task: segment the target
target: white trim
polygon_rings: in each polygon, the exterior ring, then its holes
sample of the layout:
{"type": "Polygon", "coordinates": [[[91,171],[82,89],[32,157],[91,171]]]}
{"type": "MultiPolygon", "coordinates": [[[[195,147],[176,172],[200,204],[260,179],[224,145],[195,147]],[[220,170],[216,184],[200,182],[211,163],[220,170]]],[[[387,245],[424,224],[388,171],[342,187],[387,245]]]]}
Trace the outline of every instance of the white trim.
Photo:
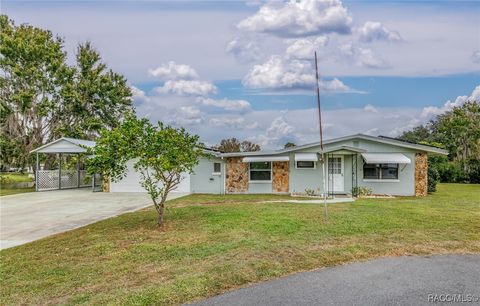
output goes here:
{"type": "Polygon", "coordinates": [[[213,171],[212,176],[220,176],[221,174],[221,172],[214,172],[213,171]]]}
{"type": "Polygon", "coordinates": [[[246,163],[255,162],[265,162],[284,161],[289,161],[289,156],[260,156],[256,157],[244,157],[242,160],[242,162],[246,163]]]}
{"type": "Polygon", "coordinates": [[[317,153],[295,153],[295,162],[302,161],[311,161],[315,162],[319,160],[318,159],[317,153]]]}
{"type": "Polygon", "coordinates": [[[295,161],[295,169],[302,170],[315,170],[316,168],[316,164],[317,164],[314,160],[313,163],[314,167],[312,168],[298,167],[297,165],[298,161],[295,161]]]}
{"type": "Polygon", "coordinates": [[[412,162],[411,161],[408,157],[401,153],[360,153],[367,164],[409,164],[412,162]]]}
{"type": "Polygon", "coordinates": [[[263,183],[267,184],[271,184],[272,182],[272,180],[266,181],[267,180],[263,181],[256,180],[254,181],[249,181],[249,183],[256,184],[265,184],[263,183]]]}
{"type": "Polygon", "coordinates": [[[384,183],[397,183],[401,181],[398,179],[363,179],[363,182],[367,182],[384,183]]]}

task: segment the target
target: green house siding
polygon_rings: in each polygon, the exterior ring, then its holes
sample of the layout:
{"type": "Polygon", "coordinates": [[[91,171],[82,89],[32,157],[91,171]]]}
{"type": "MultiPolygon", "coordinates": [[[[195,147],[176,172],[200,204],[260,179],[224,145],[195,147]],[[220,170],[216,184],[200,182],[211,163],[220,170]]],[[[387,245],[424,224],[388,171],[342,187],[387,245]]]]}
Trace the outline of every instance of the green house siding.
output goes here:
{"type": "Polygon", "coordinates": [[[225,165],[223,160],[219,158],[200,158],[199,163],[194,169],[194,171],[191,175],[190,180],[190,189],[192,193],[208,193],[219,194],[223,193],[225,165]],[[220,175],[214,174],[214,163],[216,162],[221,163],[221,170],[220,175]]]}

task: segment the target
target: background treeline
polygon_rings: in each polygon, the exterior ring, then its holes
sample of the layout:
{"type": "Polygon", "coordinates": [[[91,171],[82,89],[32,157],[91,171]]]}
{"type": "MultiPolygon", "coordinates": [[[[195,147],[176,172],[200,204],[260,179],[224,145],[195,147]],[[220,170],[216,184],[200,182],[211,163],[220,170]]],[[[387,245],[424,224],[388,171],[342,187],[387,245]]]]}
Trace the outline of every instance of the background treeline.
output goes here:
{"type": "Polygon", "coordinates": [[[480,104],[475,101],[470,101],[443,114],[439,115],[428,123],[417,127],[410,131],[404,132],[399,139],[412,142],[427,144],[447,149],[449,152],[449,156],[429,156],[429,179],[433,181],[436,179],[441,182],[462,183],[480,183],[480,104]]]}
{"type": "MultiPolygon", "coordinates": [[[[0,15],[0,159],[0,171],[11,167],[22,169],[33,164],[31,150],[62,136],[86,139],[94,139],[102,128],[110,129],[117,126],[125,116],[133,111],[130,89],[125,78],[108,68],[102,61],[100,55],[89,42],[79,44],[75,55],[68,60],[68,55],[64,50],[64,40],[48,31],[27,24],[17,25],[5,15],[0,15]]],[[[49,159],[45,163],[48,168],[49,159]]]]}

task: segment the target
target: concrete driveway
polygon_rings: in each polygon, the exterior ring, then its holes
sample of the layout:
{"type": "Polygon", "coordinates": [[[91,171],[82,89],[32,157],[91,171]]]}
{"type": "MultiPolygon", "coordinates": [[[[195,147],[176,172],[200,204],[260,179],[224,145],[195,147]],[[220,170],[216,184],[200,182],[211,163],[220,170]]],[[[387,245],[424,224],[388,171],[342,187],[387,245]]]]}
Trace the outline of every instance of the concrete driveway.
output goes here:
{"type": "Polygon", "coordinates": [[[246,288],[234,291],[200,302],[194,305],[337,305],[480,305],[480,255],[438,255],[429,257],[407,257],[385,258],[362,263],[357,263],[298,274],[259,284],[246,288]]]}
{"type": "MultiPolygon", "coordinates": [[[[93,192],[88,188],[55,191],[37,192],[0,197],[0,249],[16,246],[54,234],[66,231],[124,213],[137,210],[153,204],[146,193],[111,193],[93,192]]],[[[187,193],[176,193],[169,195],[169,199],[180,197],[187,193]]]]}

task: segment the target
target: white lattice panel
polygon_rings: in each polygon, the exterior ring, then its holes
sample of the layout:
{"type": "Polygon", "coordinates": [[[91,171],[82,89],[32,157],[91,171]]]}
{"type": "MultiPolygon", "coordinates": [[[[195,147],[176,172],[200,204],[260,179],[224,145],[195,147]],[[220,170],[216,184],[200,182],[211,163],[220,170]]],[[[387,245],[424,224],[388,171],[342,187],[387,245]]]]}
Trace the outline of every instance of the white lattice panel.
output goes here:
{"type": "Polygon", "coordinates": [[[37,174],[38,176],[37,180],[38,186],[38,190],[40,191],[45,190],[49,190],[58,189],[59,187],[59,174],[58,170],[38,170],[37,174]]]}

